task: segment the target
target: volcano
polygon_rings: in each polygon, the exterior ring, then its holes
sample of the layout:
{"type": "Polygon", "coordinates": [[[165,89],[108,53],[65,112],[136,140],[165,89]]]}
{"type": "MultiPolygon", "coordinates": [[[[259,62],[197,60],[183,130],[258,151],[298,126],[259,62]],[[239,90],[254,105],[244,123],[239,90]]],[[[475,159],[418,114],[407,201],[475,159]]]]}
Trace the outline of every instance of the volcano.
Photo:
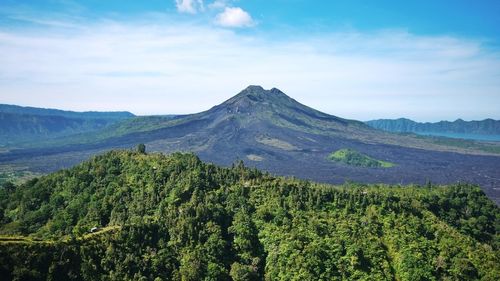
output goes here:
{"type": "Polygon", "coordinates": [[[175,151],[194,152],[203,160],[227,166],[241,159],[247,165],[277,174],[330,183],[353,181],[365,183],[418,184],[429,182],[440,184],[462,182],[478,183],[495,202],[500,202],[500,190],[496,189],[500,184],[500,156],[471,147],[466,148],[441,144],[422,137],[389,133],[372,128],[359,121],[346,119],[321,112],[300,103],[276,88],[266,90],[259,86],[249,86],[230,99],[201,113],[178,116],[148,116],[131,118],[108,127],[100,132],[62,139],[57,143],[37,148],[12,150],[0,154],[1,164],[25,166],[35,171],[48,172],[73,165],[95,154],[114,148],[130,148],[140,143],[145,143],[148,152],[159,152],[170,153],[175,151]],[[391,163],[384,167],[353,165],[348,161],[333,161],[330,156],[337,151],[355,151],[354,157],[361,155],[367,159],[375,159],[381,163],[391,163]]]}

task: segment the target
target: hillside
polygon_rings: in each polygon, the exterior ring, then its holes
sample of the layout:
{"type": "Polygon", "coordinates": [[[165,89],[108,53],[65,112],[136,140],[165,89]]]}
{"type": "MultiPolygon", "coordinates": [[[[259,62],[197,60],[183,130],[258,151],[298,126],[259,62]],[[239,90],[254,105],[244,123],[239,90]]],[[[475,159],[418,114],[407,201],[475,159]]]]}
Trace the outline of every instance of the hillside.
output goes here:
{"type": "Polygon", "coordinates": [[[0,104],[0,145],[7,146],[26,144],[29,145],[37,145],[42,141],[52,140],[57,138],[98,131],[103,129],[110,125],[126,119],[134,117],[134,115],[128,112],[77,112],[28,107],[0,104]]]}
{"type": "Polygon", "coordinates": [[[18,114],[25,115],[48,116],[59,116],[68,118],[83,119],[124,119],[134,117],[132,113],[124,111],[108,112],[91,111],[81,112],[69,111],[56,109],[52,109],[31,107],[25,107],[21,106],[4,104],[0,104],[0,112],[5,113],[18,114]]]}
{"type": "Polygon", "coordinates": [[[500,211],[478,187],[469,185],[399,187],[382,185],[357,185],[333,186],[271,176],[239,164],[224,168],[204,163],[192,154],[146,154],[128,151],[113,151],[96,157],[69,170],[63,170],[18,186],[7,184],[0,190],[0,276],[8,280],[289,280],[297,278],[308,280],[495,280],[500,279],[499,242],[500,211]],[[94,233],[89,233],[92,227],[99,227],[94,233]]]}
{"type": "Polygon", "coordinates": [[[456,133],[465,134],[500,135],[500,120],[487,119],[479,121],[465,121],[461,119],[458,119],[452,122],[448,121],[443,121],[432,123],[431,122],[421,123],[404,118],[398,119],[383,119],[367,121],[366,124],[372,127],[386,131],[393,132],[402,132],[425,133],[456,133]]]}
{"type": "Polygon", "coordinates": [[[328,157],[328,159],[348,165],[360,167],[373,168],[389,168],[395,166],[392,163],[372,158],[368,156],[351,149],[341,149],[331,153],[328,157]]]}
{"type": "Polygon", "coordinates": [[[195,152],[201,159],[220,165],[228,166],[238,159],[251,166],[280,175],[286,175],[328,183],[342,183],[348,181],[367,183],[405,184],[412,183],[423,184],[429,181],[439,184],[467,182],[481,185],[489,197],[500,203],[500,190],[494,188],[500,185],[500,144],[481,143],[460,141],[443,143],[438,140],[394,134],[374,129],[361,122],[342,118],[321,112],[300,103],[276,88],[266,90],[259,86],[250,86],[226,101],[203,112],[179,116],[150,116],[130,118],[111,125],[99,131],[58,138],[45,142],[38,142],[39,147],[19,148],[11,147],[0,153],[0,169],[27,171],[35,173],[46,173],[74,165],[94,155],[110,149],[135,147],[139,143],[146,144],[148,151],[170,153],[178,151],[195,152]],[[347,165],[327,159],[331,153],[343,149],[352,149],[368,157],[393,163],[395,167],[388,169],[347,165]]]}

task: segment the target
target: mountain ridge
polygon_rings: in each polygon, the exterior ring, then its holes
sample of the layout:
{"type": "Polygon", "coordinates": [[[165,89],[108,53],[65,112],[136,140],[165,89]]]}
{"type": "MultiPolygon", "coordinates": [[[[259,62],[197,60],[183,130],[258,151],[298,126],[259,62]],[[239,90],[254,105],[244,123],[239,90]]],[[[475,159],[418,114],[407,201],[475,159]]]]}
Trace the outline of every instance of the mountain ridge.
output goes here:
{"type": "Polygon", "coordinates": [[[99,112],[95,111],[83,112],[66,111],[64,110],[39,108],[0,104],[0,146],[20,145],[22,143],[39,143],[48,140],[91,132],[95,132],[126,119],[136,116],[129,112],[99,112]]]}
{"type": "Polygon", "coordinates": [[[49,108],[42,108],[27,106],[23,106],[7,104],[0,104],[0,112],[7,113],[23,114],[32,115],[55,116],[59,116],[77,118],[115,118],[120,119],[133,117],[135,116],[133,113],[126,111],[74,111],[57,109],[49,108]]]}
{"type": "Polygon", "coordinates": [[[29,148],[13,148],[0,152],[0,167],[5,166],[45,173],[74,165],[91,156],[111,149],[135,147],[139,143],[144,143],[148,151],[170,153],[179,151],[196,153],[202,159],[219,165],[230,166],[239,158],[252,166],[280,175],[285,175],[329,183],[340,183],[353,180],[365,183],[423,183],[430,181],[437,183],[451,183],[462,181],[480,184],[491,198],[500,203],[500,191],[494,188],[500,184],[500,171],[494,167],[500,166],[499,147],[489,144],[471,142],[439,143],[432,139],[394,134],[375,129],[359,121],[346,119],[324,113],[303,105],[276,88],[265,91],[261,86],[249,86],[224,102],[199,113],[173,117],[157,116],[135,117],[117,123],[97,132],[86,133],[76,136],[61,138],[29,148]],[[367,168],[337,163],[328,159],[329,154],[342,149],[350,149],[368,157],[393,164],[390,168],[367,168]]]}
{"type": "Polygon", "coordinates": [[[475,134],[496,135],[500,135],[500,120],[496,120],[489,118],[482,120],[465,121],[459,118],[454,121],[424,122],[418,122],[405,118],[400,118],[396,119],[380,119],[367,121],[365,123],[375,128],[391,132],[401,132],[424,133],[428,132],[431,133],[462,133],[475,134]]]}

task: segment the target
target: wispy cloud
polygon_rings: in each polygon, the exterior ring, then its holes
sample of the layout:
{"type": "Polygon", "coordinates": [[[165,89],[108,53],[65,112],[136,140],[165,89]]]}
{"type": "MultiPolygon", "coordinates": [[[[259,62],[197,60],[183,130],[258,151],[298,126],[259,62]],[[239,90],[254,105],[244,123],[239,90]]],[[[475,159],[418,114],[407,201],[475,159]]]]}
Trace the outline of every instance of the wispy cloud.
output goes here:
{"type": "Polygon", "coordinates": [[[106,20],[98,23],[84,25],[69,31],[65,29],[30,29],[0,30],[0,102],[81,110],[129,110],[139,114],[156,113],[188,113],[204,110],[228,98],[249,84],[260,84],[268,88],[277,87],[304,103],[330,113],[349,118],[364,119],[405,116],[421,120],[454,119],[461,117],[466,119],[490,117],[499,118],[498,105],[500,101],[500,57],[498,53],[483,48],[481,42],[447,36],[420,36],[399,30],[393,30],[365,33],[353,31],[303,35],[297,34],[292,38],[280,38],[272,35],[256,37],[202,24],[182,24],[175,21],[147,23],[123,23],[106,20]]]}
{"type": "Polygon", "coordinates": [[[230,1],[232,0],[216,0],[214,1],[207,6],[211,9],[223,10],[221,9],[224,9],[226,7],[230,6],[230,1]]]}
{"type": "Polygon", "coordinates": [[[182,13],[186,13],[195,14],[204,10],[204,4],[203,0],[176,0],[176,6],[178,11],[182,13]]]}

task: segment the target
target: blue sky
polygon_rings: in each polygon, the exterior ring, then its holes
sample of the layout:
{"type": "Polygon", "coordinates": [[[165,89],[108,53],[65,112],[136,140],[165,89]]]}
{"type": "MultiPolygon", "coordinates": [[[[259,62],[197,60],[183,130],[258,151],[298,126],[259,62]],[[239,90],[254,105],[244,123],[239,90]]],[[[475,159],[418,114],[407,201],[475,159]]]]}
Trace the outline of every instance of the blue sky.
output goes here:
{"type": "Polygon", "coordinates": [[[360,119],[407,117],[422,121],[500,118],[500,1],[384,1],[224,0],[109,0],[105,1],[41,0],[22,1],[0,0],[0,103],[6,103],[77,110],[128,110],[138,114],[170,114],[199,112],[225,100],[250,84],[259,84],[267,88],[277,87],[299,101],[328,113],[347,118],[360,119]]]}

